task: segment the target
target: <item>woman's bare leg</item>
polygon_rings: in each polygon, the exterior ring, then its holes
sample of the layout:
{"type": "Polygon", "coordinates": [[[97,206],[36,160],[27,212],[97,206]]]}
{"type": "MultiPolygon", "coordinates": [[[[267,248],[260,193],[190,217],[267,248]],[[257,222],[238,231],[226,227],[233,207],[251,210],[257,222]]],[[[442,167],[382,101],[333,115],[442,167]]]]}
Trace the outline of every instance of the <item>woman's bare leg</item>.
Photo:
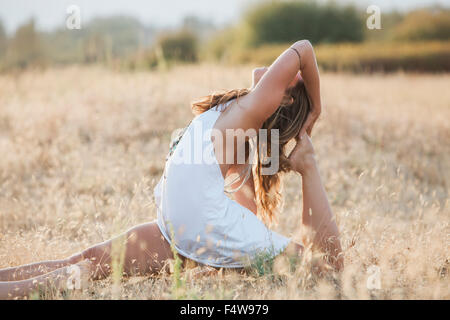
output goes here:
{"type": "MultiPolygon", "coordinates": [[[[126,275],[149,274],[161,271],[164,267],[168,259],[173,259],[173,255],[169,244],[164,238],[155,222],[152,222],[139,225],[116,237],[87,249],[66,259],[54,261],[46,261],[19,267],[0,270],[4,278],[16,280],[8,282],[0,282],[0,298],[8,298],[9,290],[14,286],[20,285],[21,292],[30,292],[36,289],[36,287],[31,286],[29,282],[22,282],[18,279],[24,279],[27,277],[44,277],[48,275],[50,278],[45,278],[44,285],[49,281],[57,281],[56,277],[60,277],[61,273],[65,266],[75,264],[87,259],[91,262],[90,279],[102,279],[110,274],[115,263],[121,268],[126,275]],[[55,274],[43,274],[52,269],[55,274]]],[[[29,280],[37,280],[33,278],[29,280]]]]}
{"type": "Polygon", "coordinates": [[[173,258],[173,256],[170,245],[161,233],[155,221],[136,226],[124,233],[114,238],[87,249],[80,253],[68,258],[71,263],[75,263],[88,258],[93,264],[94,268],[92,278],[97,279],[107,277],[111,272],[114,261],[122,260],[123,268],[123,272],[128,275],[143,275],[155,273],[161,271],[165,266],[168,260],[173,258]]]}
{"type": "Polygon", "coordinates": [[[52,260],[48,261],[44,261],[10,268],[0,269],[0,281],[18,281],[27,279],[48,273],[55,270],[66,266],[70,264],[67,260],[52,260]]]}
{"type": "Polygon", "coordinates": [[[310,233],[308,231],[312,231],[312,236],[308,239],[304,239],[310,241],[314,247],[325,253],[328,263],[337,270],[343,269],[343,260],[338,228],[324,189],[316,162],[312,143],[308,135],[304,135],[300,141],[299,141],[289,157],[294,170],[298,172],[302,175],[303,208],[302,217],[302,226],[304,233],[310,233]]]}
{"type": "Polygon", "coordinates": [[[25,280],[0,282],[0,300],[22,298],[28,297],[33,292],[38,292],[40,289],[48,291],[54,290],[75,289],[80,289],[85,287],[90,275],[91,264],[88,259],[77,264],[74,266],[78,267],[78,272],[73,273],[72,266],[63,267],[48,273],[25,280]],[[78,275],[78,279],[74,277],[78,275]]]}

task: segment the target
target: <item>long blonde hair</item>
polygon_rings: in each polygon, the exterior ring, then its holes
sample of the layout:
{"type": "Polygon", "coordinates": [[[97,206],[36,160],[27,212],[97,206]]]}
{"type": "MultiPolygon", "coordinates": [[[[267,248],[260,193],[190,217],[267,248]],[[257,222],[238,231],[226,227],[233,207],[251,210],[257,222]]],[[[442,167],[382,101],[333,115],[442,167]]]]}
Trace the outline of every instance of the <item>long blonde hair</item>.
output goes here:
{"type": "MultiPolygon", "coordinates": [[[[281,180],[281,174],[290,171],[291,169],[286,152],[288,142],[297,138],[311,108],[311,104],[309,99],[303,82],[299,81],[295,86],[287,90],[282,102],[278,108],[263,124],[261,129],[267,129],[268,134],[266,143],[267,157],[271,158],[271,129],[279,129],[279,142],[278,146],[279,161],[278,172],[272,175],[262,175],[261,171],[264,166],[269,166],[272,164],[263,164],[260,158],[259,147],[260,143],[258,134],[257,141],[258,150],[257,155],[257,161],[253,168],[254,175],[256,202],[258,210],[258,214],[264,222],[269,223],[276,222],[278,214],[282,207],[281,180]]],[[[235,89],[226,92],[216,93],[203,97],[198,100],[193,102],[191,107],[194,114],[197,115],[206,111],[213,107],[243,96],[249,93],[249,89],[235,89]]]]}

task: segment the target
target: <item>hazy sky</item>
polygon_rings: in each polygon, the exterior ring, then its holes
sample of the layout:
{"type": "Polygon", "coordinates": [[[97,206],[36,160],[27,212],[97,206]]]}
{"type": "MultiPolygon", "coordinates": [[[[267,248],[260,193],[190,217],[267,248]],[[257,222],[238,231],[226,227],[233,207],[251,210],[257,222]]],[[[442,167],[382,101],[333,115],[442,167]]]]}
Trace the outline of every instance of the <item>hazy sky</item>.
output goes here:
{"type": "MultiPolygon", "coordinates": [[[[65,20],[67,7],[72,4],[79,5],[81,12],[82,24],[94,17],[121,14],[133,15],[145,24],[159,26],[173,26],[180,22],[185,15],[196,15],[210,20],[219,25],[238,19],[242,10],[249,3],[261,1],[259,0],[131,0],[0,0],[0,17],[8,33],[12,32],[18,26],[33,16],[35,17],[39,29],[48,30],[58,26],[63,26],[65,20]]],[[[356,1],[346,0],[336,0],[342,3],[354,2],[363,7],[373,4],[377,5],[381,8],[381,12],[392,9],[404,10],[434,4],[439,4],[450,7],[450,0],[360,0],[356,1]]]]}

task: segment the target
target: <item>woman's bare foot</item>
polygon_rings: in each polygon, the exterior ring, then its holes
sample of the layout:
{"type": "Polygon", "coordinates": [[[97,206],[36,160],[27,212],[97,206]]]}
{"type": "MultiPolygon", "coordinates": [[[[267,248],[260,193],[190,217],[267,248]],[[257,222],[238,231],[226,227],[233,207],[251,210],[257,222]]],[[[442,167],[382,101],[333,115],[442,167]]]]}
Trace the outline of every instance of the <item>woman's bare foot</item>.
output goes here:
{"type": "Polygon", "coordinates": [[[60,290],[81,290],[86,289],[89,285],[89,281],[91,278],[93,265],[91,261],[87,259],[79,262],[75,264],[65,267],[63,271],[65,275],[65,281],[61,281],[60,286],[60,290]]]}

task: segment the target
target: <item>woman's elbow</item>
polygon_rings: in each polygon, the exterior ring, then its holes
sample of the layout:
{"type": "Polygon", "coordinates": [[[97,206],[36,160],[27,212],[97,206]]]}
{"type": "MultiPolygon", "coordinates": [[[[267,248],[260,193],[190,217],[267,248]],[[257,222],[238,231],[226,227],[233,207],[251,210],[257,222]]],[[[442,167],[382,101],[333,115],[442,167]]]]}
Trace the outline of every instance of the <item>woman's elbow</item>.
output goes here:
{"type": "Polygon", "coordinates": [[[307,65],[309,60],[314,56],[314,50],[312,45],[310,41],[308,40],[301,40],[296,42],[293,46],[299,53],[300,57],[300,69],[303,69],[307,65]]]}
{"type": "Polygon", "coordinates": [[[312,50],[313,48],[313,47],[310,41],[306,39],[305,39],[295,42],[294,45],[295,47],[299,47],[303,50],[312,50]]]}

